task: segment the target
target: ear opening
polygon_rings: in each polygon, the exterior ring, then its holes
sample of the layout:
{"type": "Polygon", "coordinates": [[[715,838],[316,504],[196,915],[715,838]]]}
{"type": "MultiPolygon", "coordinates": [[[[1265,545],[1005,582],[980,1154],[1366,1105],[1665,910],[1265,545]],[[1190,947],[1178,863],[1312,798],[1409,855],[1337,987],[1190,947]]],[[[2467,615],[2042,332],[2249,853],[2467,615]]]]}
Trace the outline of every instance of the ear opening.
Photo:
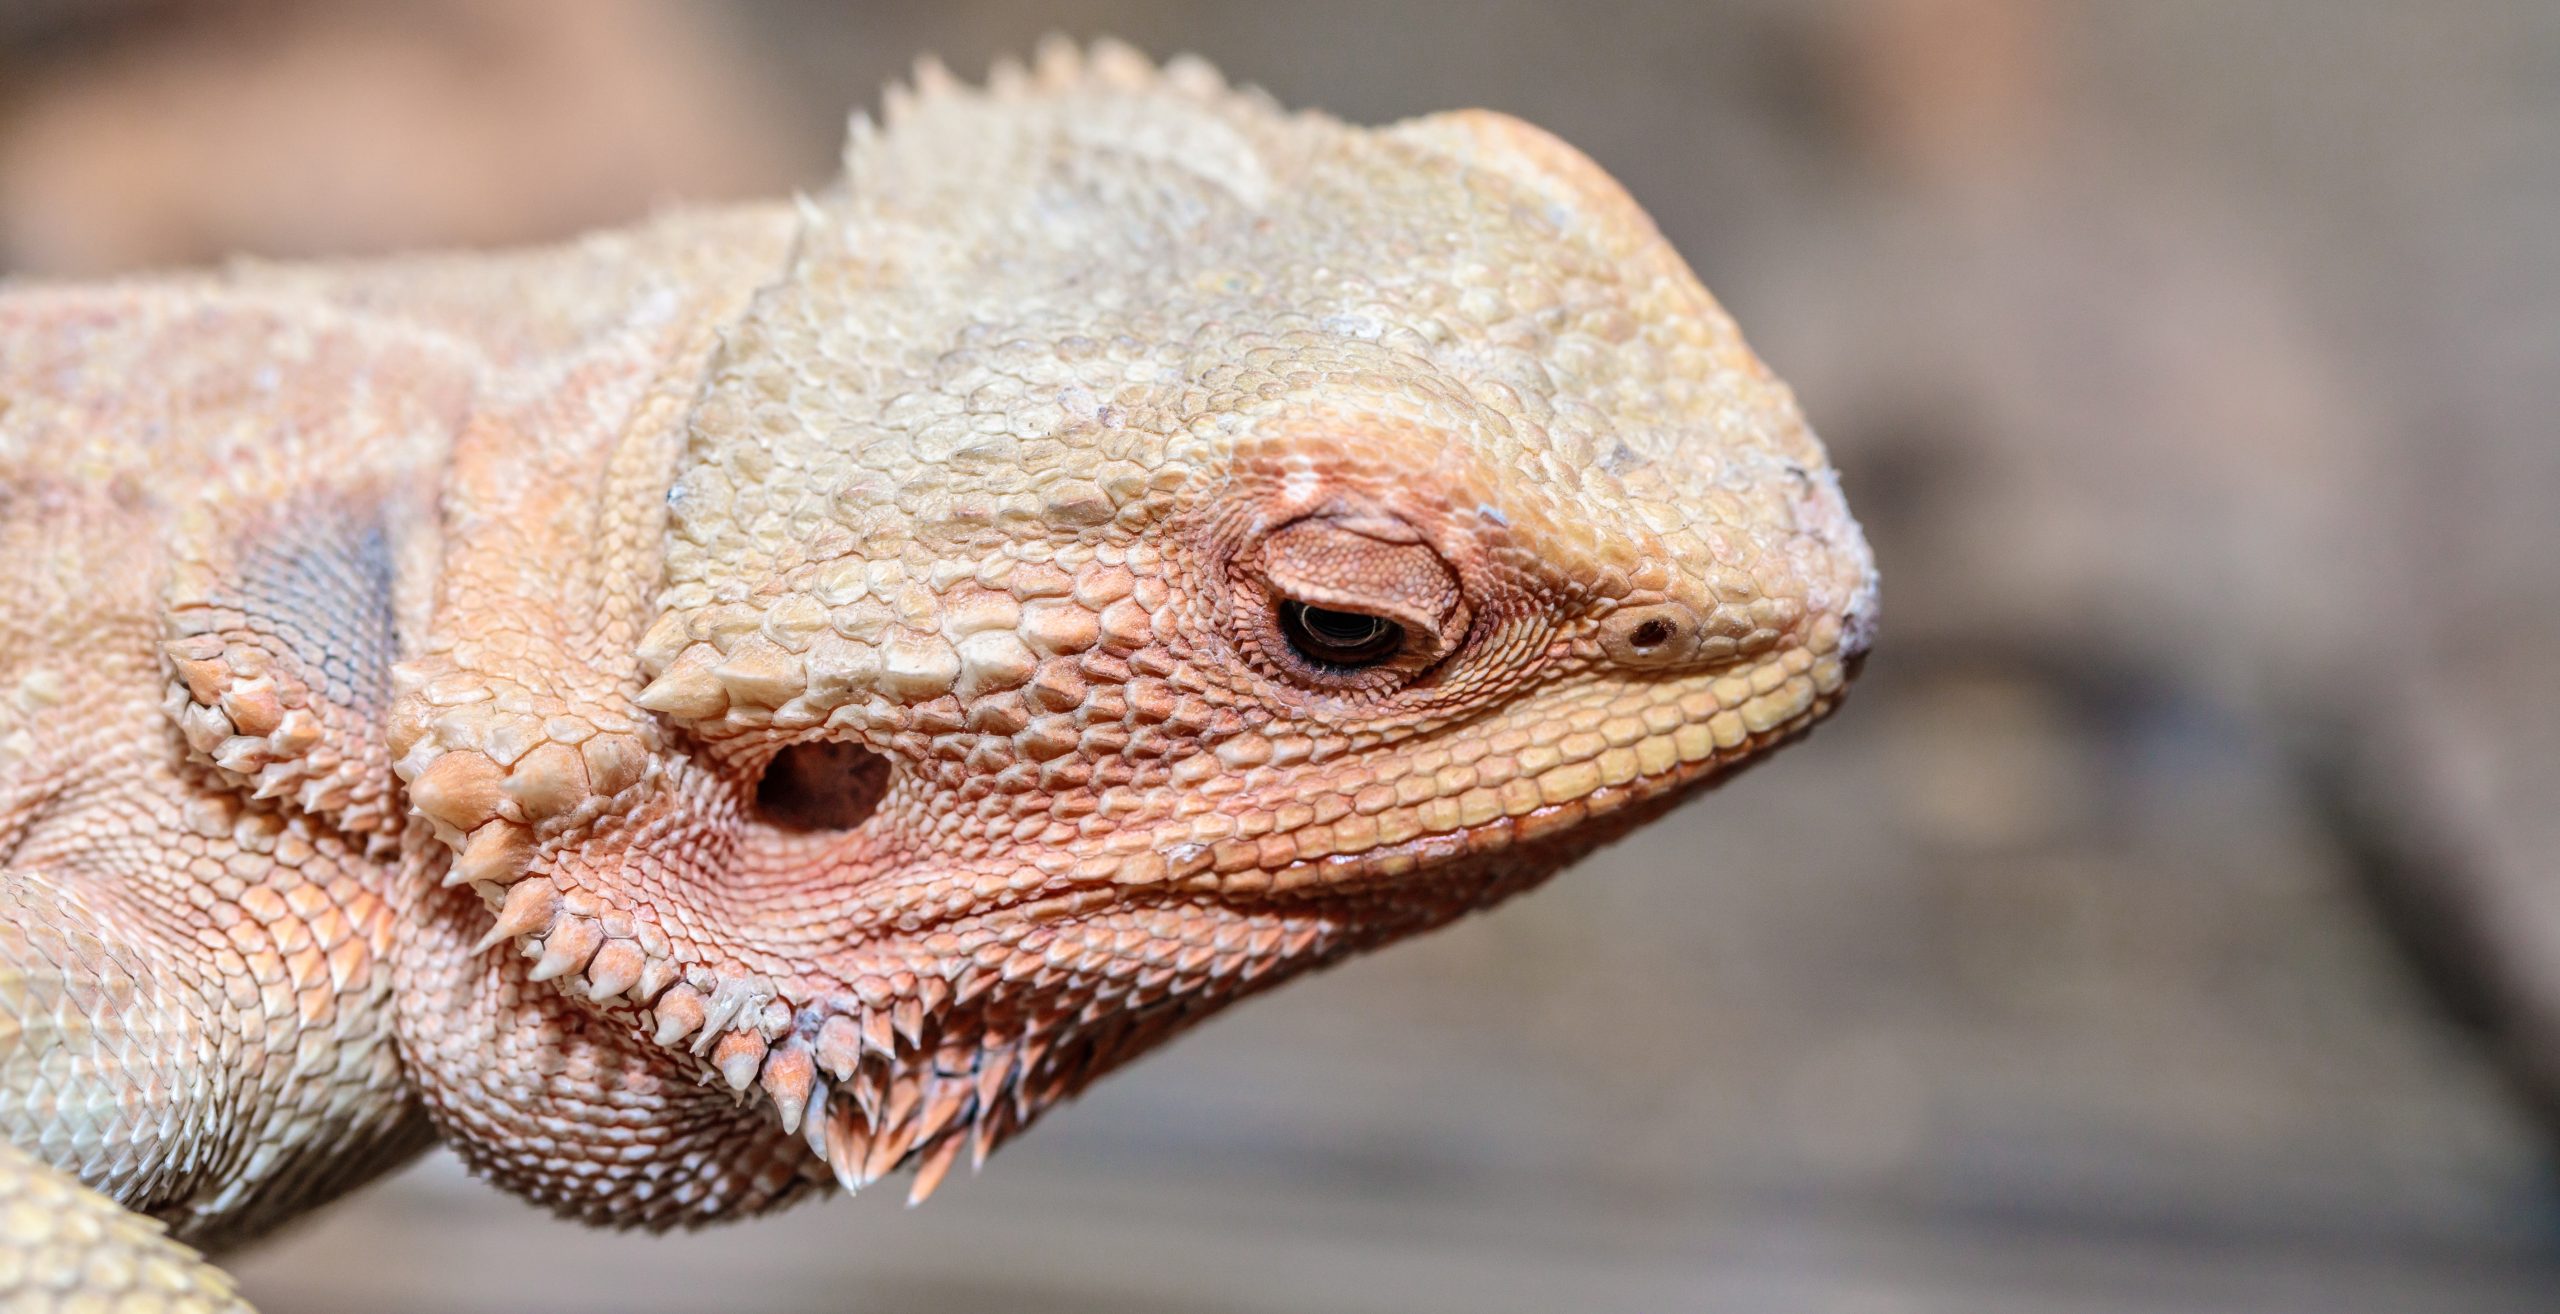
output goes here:
{"type": "Polygon", "coordinates": [[[785,747],[767,763],[756,784],[753,807],[757,816],[775,829],[796,833],[856,830],[871,818],[885,795],[890,779],[889,759],[861,745],[842,742],[808,742],[785,747]]]}

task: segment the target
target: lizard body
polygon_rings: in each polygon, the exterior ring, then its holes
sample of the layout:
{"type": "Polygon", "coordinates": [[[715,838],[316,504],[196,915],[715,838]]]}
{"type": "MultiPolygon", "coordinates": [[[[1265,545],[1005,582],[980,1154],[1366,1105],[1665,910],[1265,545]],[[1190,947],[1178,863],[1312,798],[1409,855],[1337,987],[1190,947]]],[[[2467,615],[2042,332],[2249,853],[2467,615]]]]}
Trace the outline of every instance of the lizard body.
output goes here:
{"type": "Polygon", "coordinates": [[[916,1199],[1097,1076],[1244,994],[1506,897],[1806,727],[1835,704],[1873,626],[1873,566],[1824,456],[1787,394],[1633,203],[1592,163],[1524,123],[1473,111],[1362,131],[1227,87],[1202,65],[1058,45],[970,90],[930,67],[851,136],[842,185],[801,205],[683,214],[554,249],[0,291],[0,532],[19,580],[0,607],[0,1122],[0,1212],[64,1220],[0,1232],[0,1288],[224,1304],[228,1286],[178,1244],[221,1245],[361,1182],[441,1134],[479,1174],[569,1216],[652,1228],[740,1216],[912,1167],[916,1199]]]}

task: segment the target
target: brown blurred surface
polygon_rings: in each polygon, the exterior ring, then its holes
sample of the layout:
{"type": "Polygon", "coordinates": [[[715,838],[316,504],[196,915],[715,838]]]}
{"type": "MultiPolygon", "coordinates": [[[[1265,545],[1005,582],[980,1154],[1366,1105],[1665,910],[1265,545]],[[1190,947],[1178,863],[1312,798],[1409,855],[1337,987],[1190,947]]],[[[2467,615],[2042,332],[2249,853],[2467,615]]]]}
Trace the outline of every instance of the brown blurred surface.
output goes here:
{"type": "Polygon", "coordinates": [[[779,110],[698,8],[667,0],[437,0],[433,3],[293,3],[277,0],[158,4],[124,0],[87,9],[70,5],[30,8],[20,69],[1,64],[0,261],[68,276],[142,265],[206,262],[241,250],[282,257],[506,242],[625,221],[658,199],[754,195],[789,177],[794,144],[774,129],[779,110]]]}
{"type": "Polygon", "coordinates": [[[2560,238],[2560,11],[2546,5],[1955,0],[1535,5],[757,4],[25,4],[0,7],[0,263],[71,272],[248,250],[294,254],[551,236],[676,195],[730,195],[822,181],[840,116],[927,48],[969,73],[1053,27],[1199,52],[1283,98],[1370,122],[1463,103],[1513,110],[1584,146],[1644,201],[1803,399],[1832,446],[1886,568],[1886,635],[1857,698],[1811,742],[1513,906],[1251,1005],[1110,1082],[919,1212],[871,1198],[679,1239],[603,1235],[548,1221],[432,1161],[241,1260],[267,1310],[1163,1310],[2516,1311],[2560,1308],[2560,1208],[2548,1152],[2481,1041],[2423,989],[2371,894],[2454,914],[2445,970],[2536,1051],[2530,945],[2560,920],[2560,516],[2560,238]]]}

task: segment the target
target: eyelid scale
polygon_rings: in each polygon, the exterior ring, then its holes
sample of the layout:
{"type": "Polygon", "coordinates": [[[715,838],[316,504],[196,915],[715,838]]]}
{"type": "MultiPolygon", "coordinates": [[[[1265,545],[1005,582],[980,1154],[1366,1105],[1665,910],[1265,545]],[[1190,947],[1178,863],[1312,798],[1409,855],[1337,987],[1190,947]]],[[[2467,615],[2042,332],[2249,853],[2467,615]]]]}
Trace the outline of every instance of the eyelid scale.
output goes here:
{"type": "Polygon", "coordinates": [[[1464,596],[1453,570],[1407,526],[1385,517],[1366,517],[1351,526],[1332,518],[1304,520],[1273,533],[1262,548],[1263,575],[1276,592],[1301,603],[1382,616],[1443,650],[1464,629],[1464,596]],[[1408,541],[1393,541],[1374,531],[1391,525],[1410,536],[1408,541]]]}

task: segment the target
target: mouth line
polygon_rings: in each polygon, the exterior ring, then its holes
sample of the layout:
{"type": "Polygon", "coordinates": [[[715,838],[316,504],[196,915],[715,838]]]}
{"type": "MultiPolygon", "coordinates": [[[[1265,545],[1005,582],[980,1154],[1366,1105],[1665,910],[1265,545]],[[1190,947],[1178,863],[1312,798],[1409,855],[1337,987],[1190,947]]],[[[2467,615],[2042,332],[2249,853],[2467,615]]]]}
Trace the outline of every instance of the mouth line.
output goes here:
{"type": "Polygon", "coordinates": [[[1011,854],[983,853],[947,868],[928,851],[911,851],[873,888],[899,891],[877,919],[843,929],[840,949],[857,950],[903,936],[940,933],[1024,912],[1044,921],[1093,905],[1097,891],[1162,885],[1224,897],[1409,874],[1422,862],[1508,842],[1538,843],[1571,825],[1750,762],[1822,719],[1843,699],[1854,668],[1835,654],[1798,647],[1747,666],[1640,684],[1638,696],[1553,713],[1545,736],[1522,732],[1532,718],[1515,717],[1507,730],[1474,720],[1457,742],[1472,755],[1424,740],[1383,771],[1343,785],[1292,796],[1225,795],[1212,810],[1136,821],[1132,829],[1011,854]],[[980,899],[957,904],[926,896],[958,874],[978,878],[980,899]],[[1276,820],[1293,809],[1304,818],[1284,831],[1276,820]],[[1360,798],[1346,809],[1345,797],[1356,785],[1360,798]]]}
{"type": "MultiPolygon", "coordinates": [[[[1316,907],[1398,885],[1419,873],[1475,855],[1490,857],[1585,840],[1584,848],[1607,842],[1643,818],[1642,806],[1682,797],[1766,759],[1770,750],[1810,732],[1841,701],[1843,690],[1813,695],[1795,715],[1713,751],[1611,781],[1605,773],[1569,796],[1473,821],[1433,826],[1420,812],[1460,807],[1456,800],[1438,797],[1380,815],[1409,819],[1412,828],[1394,836],[1268,866],[1262,851],[1265,841],[1298,839],[1288,832],[1213,840],[1175,840],[1132,854],[1086,859],[1075,872],[1003,899],[927,919],[863,940],[867,943],[891,934],[928,934],[1019,919],[1042,923],[1133,900],[1142,891],[1212,898],[1229,904],[1295,908],[1316,907]],[[1582,838],[1576,830],[1597,823],[1600,832],[1582,838]]],[[[1599,768],[1596,757],[1551,766],[1547,774],[1599,768]]],[[[1669,734],[1648,736],[1647,741],[1671,741],[1693,728],[1685,725],[1669,734]]]]}

